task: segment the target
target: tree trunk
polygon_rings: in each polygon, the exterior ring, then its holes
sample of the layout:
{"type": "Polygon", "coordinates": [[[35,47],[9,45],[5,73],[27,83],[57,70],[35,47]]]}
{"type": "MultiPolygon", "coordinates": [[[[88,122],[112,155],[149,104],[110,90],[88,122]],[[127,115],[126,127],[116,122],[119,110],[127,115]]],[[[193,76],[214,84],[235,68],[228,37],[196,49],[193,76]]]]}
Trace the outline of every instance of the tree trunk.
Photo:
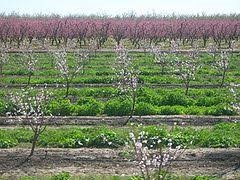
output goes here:
{"type": "Polygon", "coordinates": [[[226,70],[224,70],[222,76],[220,87],[223,87],[226,75],[226,70]]]}
{"type": "Polygon", "coordinates": [[[165,70],[164,65],[162,65],[161,68],[161,73],[163,76],[164,72],[164,68],[165,70]]]}
{"type": "Polygon", "coordinates": [[[4,63],[0,62],[0,76],[2,76],[3,72],[3,64],[4,63]]]}
{"type": "Polygon", "coordinates": [[[38,129],[37,131],[34,132],[34,136],[32,140],[32,144],[31,151],[28,157],[28,159],[33,156],[37,141],[38,141],[39,133],[38,129]]]}
{"type": "Polygon", "coordinates": [[[133,92],[132,101],[132,107],[130,117],[131,119],[133,115],[135,110],[136,98],[136,92],[133,92]]]}
{"type": "Polygon", "coordinates": [[[27,86],[31,85],[30,84],[32,73],[30,72],[28,76],[27,86]]]}
{"type": "Polygon", "coordinates": [[[185,91],[185,95],[188,95],[189,89],[189,82],[186,82],[185,86],[186,90],[185,91]]]}
{"type": "Polygon", "coordinates": [[[69,94],[69,88],[70,84],[69,80],[67,80],[66,87],[66,93],[65,98],[67,98],[69,94]]]}

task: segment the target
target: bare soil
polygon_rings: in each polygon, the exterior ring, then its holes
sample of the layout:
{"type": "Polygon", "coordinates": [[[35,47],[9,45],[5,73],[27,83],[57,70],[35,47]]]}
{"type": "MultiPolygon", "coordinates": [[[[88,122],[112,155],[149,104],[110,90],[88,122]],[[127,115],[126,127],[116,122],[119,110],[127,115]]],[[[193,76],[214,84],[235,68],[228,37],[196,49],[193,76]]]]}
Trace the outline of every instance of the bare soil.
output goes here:
{"type": "MultiPolygon", "coordinates": [[[[22,176],[46,176],[56,174],[63,171],[67,171],[75,175],[90,175],[94,174],[117,175],[129,175],[138,174],[139,170],[133,157],[129,155],[128,150],[124,149],[92,149],[88,148],[72,149],[36,149],[35,155],[30,160],[23,164],[21,164],[26,158],[30,150],[23,148],[14,148],[12,149],[0,149],[0,175],[5,176],[13,176],[17,177],[22,176]]],[[[203,149],[189,149],[185,151],[179,159],[173,162],[172,167],[170,171],[180,175],[216,175],[219,177],[229,179],[240,179],[240,148],[222,149],[217,149],[205,148],[203,149]]]]}

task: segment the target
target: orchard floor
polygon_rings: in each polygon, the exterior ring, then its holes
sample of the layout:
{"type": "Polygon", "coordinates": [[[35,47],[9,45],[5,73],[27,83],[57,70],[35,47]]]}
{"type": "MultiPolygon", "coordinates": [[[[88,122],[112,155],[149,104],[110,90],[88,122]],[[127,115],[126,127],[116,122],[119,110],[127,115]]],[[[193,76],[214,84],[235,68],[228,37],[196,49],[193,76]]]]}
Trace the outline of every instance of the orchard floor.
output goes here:
{"type": "MultiPolygon", "coordinates": [[[[35,154],[28,162],[21,164],[27,156],[29,152],[29,149],[23,148],[13,148],[9,149],[0,149],[0,177],[7,177],[11,178],[23,176],[47,176],[56,174],[63,171],[69,172],[73,175],[91,175],[95,174],[116,175],[129,175],[138,174],[139,172],[135,162],[133,160],[131,153],[126,149],[99,149],[95,148],[65,149],[56,148],[42,149],[36,149],[35,154]]],[[[173,162],[171,170],[174,174],[181,175],[218,175],[216,176],[226,179],[240,179],[240,148],[227,148],[229,149],[221,148],[216,149],[210,148],[203,148],[201,149],[187,149],[178,160],[173,162]]]]}

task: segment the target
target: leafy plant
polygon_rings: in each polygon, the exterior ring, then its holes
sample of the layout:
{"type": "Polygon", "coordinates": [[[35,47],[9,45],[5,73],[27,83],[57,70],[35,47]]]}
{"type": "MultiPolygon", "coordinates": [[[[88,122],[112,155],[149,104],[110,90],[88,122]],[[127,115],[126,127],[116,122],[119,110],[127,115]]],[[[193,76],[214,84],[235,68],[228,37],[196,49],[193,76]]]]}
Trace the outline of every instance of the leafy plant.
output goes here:
{"type": "Polygon", "coordinates": [[[104,113],[111,116],[115,115],[116,116],[126,116],[130,114],[131,112],[131,108],[132,104],[130,100],[113,99],[107,102],[105,106],[104,113]]]}
{"type": "Polygon", "coordinates": [[[141,102],[137,104],[136,105],[135,113],[133,114],[140,116],[148,115],[152,115],[156,114],[156,110],[154,106],[148,103],[141,102]]]}
{"type": "Polygon", "coordinates": [[[71,176],[69,172],[64,172],[64,171],[60,173],[51,177],[51,180],[70,180],[71,176]]]}
{"type": "Polygon", "coordinates": [[[70,101],[69,99],[61,99],[57,100],[54,100],[50,103],[49,108],[49,110],[52,115],[61,116],[67,116],[72,115],[73,110],[74,112],[73,106],[70,101]]]}

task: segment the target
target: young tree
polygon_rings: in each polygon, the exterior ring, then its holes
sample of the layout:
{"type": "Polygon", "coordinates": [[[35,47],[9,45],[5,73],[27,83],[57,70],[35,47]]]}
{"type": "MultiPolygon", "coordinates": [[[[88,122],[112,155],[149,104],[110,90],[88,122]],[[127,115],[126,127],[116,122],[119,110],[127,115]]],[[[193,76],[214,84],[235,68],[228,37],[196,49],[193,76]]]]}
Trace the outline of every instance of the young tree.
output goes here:
{"type": "Polygon", "coordinates": [[[78,50],[74,52],[74,55],[75,61],[81,65],[82,65],[81,71],[82,69],[82,74],[85,74],[85,68],[86,64],[89,59],[90,55],[90,50],[88,51],[82,51],[78,50]]]}
{"type": "Polygon", "coordinates": [[[152,50],[151,51],[154,56],[155,59],[155,63],[159,65],[160,65],[161,69],[161,73],[163,76],[165,68],[168,64],[170,60],[169,57],[170,56],[166,53],[162,52],[160,47],[152,47],[152,50]]]}
{"type": "Polygon", "coordinates": [[[111,27],[110,32],[113,38],[116,42],[118,46],[120,45],[122,40],[125,38],[126,38],[127,34],[128,26],[127,26],[128,24],[123,20],[114,20],[110,23],[112,23],[111,27]]]}
{"type": "Polygon", "coordinates": [[[170,43],[170,52],[173,54],[177,54],[180,48],[180,46],[179,48],[180,44],[179,40],[171,40],[170,43]]]}
{"type": "Polygon", "coordinates": [[[149,140],[147,132],[143,131],[141,131],[141,132],[135,135],[132,131],[130,134],[130,139],[133,145],[135,154],[135,157],[143,179],[148,180],[156,179],[159,180],[164,180],[171,167],[172,162],[176,159],[180,157],[180,156],[184,151],[184,147],[180,145],[174,148],[173,149],[173,144],[171,138],[167,139],[160,137],[156,136],[155,138],[150,141],[149,140]],[[157,150],[152,153],[150,153],[149,147],[155,147],[157,150]],[[164,147],[166,143],[167,145],[166,150],[164,147]]]}
{"type": "Polygon", "coordinates": [[[195,79],[196,73],[196,72],[199,68],[200,67],[197,61],[198,54],[198,50],[197,46],[193,46],[189,53],[187,57],[184,57],[174,56],[173,62],[172,60],[174,70],[177,76],[184,82],[185,88],[185,95],[189,95],[188,94],[190,83],[191,81],[195,79]]]}
{"type": "Polygon", "coordinates": [[[83,55],[80,55],[79,53],[77,58],[74,58],[75,63],[74,66],[70,66],[68,61],[67,54],[67,53],[64,49],[63,51],[59,51],[55,52],[54,53],[53,55],[56,61],[56,67],[60,72],[61,77],[64,79],[66,87],[66,91],[65,98],[67,98],[69,94],[69,89],[71,84],[73,80],[77,75],[83,67],[82,62],[84,62],[88,57],[88,55],[81,54],[83,55]]]}
{"type": "Polygon", "coordinates": [[[7,53],[5,48],[0,47],[0,76],[4,75],[3,74],[3,66],[7,63],[9,59],[9,55],[7,53]]]}
{"type": "Polygon", "coordinates": [[[208,46],[208,53],[212,56],[214,61],[215,61],[216,57],[217,51],[218,50],[215,44],[210,43],[208,46]]]}
{"type": "Polygon", "coordinates": [[[89,57],[96,56],[97,50],[98,49],[97,46],[97,41],[94,39],[90,39],[88,43],[87,49],[89,54],[89,57]]]}
{"type": "Polygon", "coordinates": [[[46,128],[46,123],[50,121],[53,117],[51,116],[46,116],[47,111],[47,103],[48,103],[50,99],[51,93],[46,90],[48,89],[44,88],[39,90],[33,88],[29,88],[27,89],[23,89],[19,92],[14,93],[10,94],[10,100],[14,105],[14,113],[10,114],[11,115],[16,116],[20,121],[21,122],[27,121],[30,126],[32,131],[33,131],[33,136],[31,141],[32,145],[30,153],[26,160],[28,160],[33,156],[36,145],[40,135],[43,133],[46,128]]]}
{"type": "Polygon", "coordinates": [[[128,119],[125,124],[127,124],[132,117],[134,113],[135,109],[137,95],[138,81],[138,75],[139,73],[135,68],[133,64],[132,60],[129,56],[127,50],[123,47],[125,46],[119,45],[121,46],[117,46],[116,51],[117,56],[116,61],[114,68],[117,80],[117,86],[120,91],[129,95],[131,99],[132,105],[130,115],[128,119]]]}
{"type": "Polygon", "coordinates": [[[28,77],[27,86],[29,86],[31,82],[31,77],[33,76],[35,69],[36,71],[36,67],[38,60],[39,59],[35,56],[34,55],[33,51],[30,50],[29,52],[23,52],[22,56],[22,60],[21,60],[24,65],[26,68],[28,77]]]}
{"type": "Polygon", "coordinates": [[[218,70],[219,74],[221,74],[221,78],[220,87],[223,87],[225,80],[227,71],[229,66],[230,56],[227,52],[221,52],[220,57],[216,58],[214,63],[213,66],[215,68],[218,70]]]}
{"type": "Polygon", "coordinates": [[[197,43],[193,43],[188,55],[189,57],[195,61],[197,60],[199,53],[199,48],[197,43]]]}
{"type": "Polygon", "coordinates": [[[188,94],[190,83],[190,81],[195,79],[195,75],[197,68],[196,64],[190,60],[179,60],[179,58],[177,58],[176,65],[178,68],[176,69],[177,75],[184,81],[185,89],[186,87],[185,94],[185,95],[189,95],[188,94]]]}

